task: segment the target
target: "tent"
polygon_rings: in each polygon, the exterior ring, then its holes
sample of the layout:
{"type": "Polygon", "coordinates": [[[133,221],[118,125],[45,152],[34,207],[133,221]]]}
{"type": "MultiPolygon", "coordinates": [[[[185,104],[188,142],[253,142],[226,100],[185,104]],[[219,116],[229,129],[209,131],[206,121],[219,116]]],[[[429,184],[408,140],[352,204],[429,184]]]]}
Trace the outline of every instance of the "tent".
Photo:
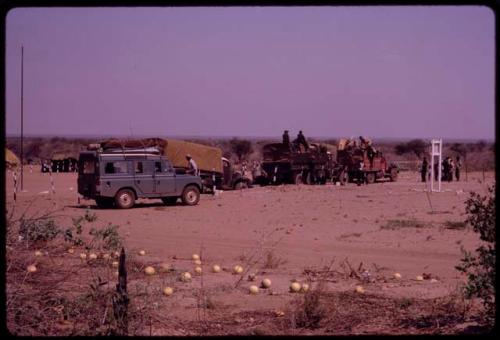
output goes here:
{"type": "Polygon", "coordinates": [[[5,162],[6,166],[10,168],[13,167],[20,165],[20,161],[18,157],[10,150],[6,148],[5,149],[5,162]]]}

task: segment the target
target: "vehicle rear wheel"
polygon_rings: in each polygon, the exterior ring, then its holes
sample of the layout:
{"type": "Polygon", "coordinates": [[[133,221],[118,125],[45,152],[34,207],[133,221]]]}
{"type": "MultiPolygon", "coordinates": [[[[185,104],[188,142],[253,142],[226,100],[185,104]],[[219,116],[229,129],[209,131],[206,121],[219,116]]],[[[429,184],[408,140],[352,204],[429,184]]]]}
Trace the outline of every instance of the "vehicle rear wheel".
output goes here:
{"type": "Polygon", "coordinates": [[[161,199],[164,204],[167,205],[175,205],[177,201],[178,197],[162,197],[161,199]]]}
{"type": "Polygon", "coordinates": [[[375,173],[371,172],[367,173],[366,174],[366,182],[369,184],[373,184],[375,181],[375,173]]]}
{"type": "Polygon", "coordinates": [[[396,168],[392,168],[390,171],[390,180],[393,182],[397,181],[398,176],[398,172],[396,168]]]}
{"type": "Polygon", "coordinates": [[[188,185],[190,186],[185,187],[182,194],[181,199],[183,203],[183,204],[192,206],[198,204],[200,197],[200,192],[198,188],[197,187],[193,185],[188,185]]]}
{"type": "Polygon", "coordinates": [[[123,209],[128,209],[133,207],[135,203],[135,195],[133,191],[129,189],[123,189],[119,191],[118,192],[115,197],[115,203],[118,208],[123,209]]]}
{"type": "Polygon", "coordinates": [[[248,183],[245,181],[240,181],[236,183],[235,182],[234,188],[235,190],[246,189],[248,188],[248,183]]]}
{"type": "Polygon", "coordinates": [[[113,198],[101,197],[99,197],[95,199],[96,203],[97,206],[101,209],[111,208],[113,205],[113,198]]]}

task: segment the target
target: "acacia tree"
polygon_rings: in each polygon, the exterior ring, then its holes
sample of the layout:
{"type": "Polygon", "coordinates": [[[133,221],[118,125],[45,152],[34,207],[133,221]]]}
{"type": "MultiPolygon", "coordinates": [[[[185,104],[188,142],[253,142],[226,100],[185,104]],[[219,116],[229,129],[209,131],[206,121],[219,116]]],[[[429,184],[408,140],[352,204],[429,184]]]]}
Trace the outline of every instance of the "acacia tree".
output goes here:
{"type": "Polygon", "coordinates": [[[395,150],[396,154],[400,155],[413,152],[419,159],[426,153],[427,149],[430,146],[426,142],[420,139],[413,139],[406,143],[399,144],[395,146],[395,150]]]}
{"type": "Polygon", "coordinates": [[[253,151],[251,142],[247,140],[243,140],[236,138],[234,138],[229,141],[232,152],[236,154],[238,158],[239,162],[240,162],[245,158],[253,151]]]}
{"type": "Polygon", "coordinates": [[[466,222],[470,224],[475,232],[480,234],[480,239],[485,242],[476,249],[476,254],[474,255],[462,248],[463,256],[462,263],[455,268],[468,276],[468,281],[465,287],[464,292],[467,298],[477,297],[482,299],[485,310],[486,321],[489,326],[493,325],[495,321],[495,282],[496,270],[495,266],[496,254],[496,227],[495,184],[488,188],[489,197],[479,195],[479,194],[472,192],[470,197],[466,202],[466,211],[468,215],[466,222]]]}

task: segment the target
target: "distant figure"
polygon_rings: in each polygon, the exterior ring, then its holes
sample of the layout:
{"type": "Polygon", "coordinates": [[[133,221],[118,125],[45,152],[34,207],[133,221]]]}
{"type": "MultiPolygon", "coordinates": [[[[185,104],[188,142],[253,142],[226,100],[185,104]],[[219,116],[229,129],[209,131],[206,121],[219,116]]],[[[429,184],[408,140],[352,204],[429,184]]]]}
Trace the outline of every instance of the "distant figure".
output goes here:
{"type": "Polygon", "coordinates": [[[289,149],[290,147],[290,139],[289,135],[288,130],[285,130],[282,137],[283,139],[283,141],[282,142],[285,147],[289,149]]]}
{"type": "Polygon", "coordinates": [[[427,159],[428,158],[424,157],[421,168],[421,180],[422,182],[426,182],[427,177],[428,163],[427,159]]]}
{"type": "Polygon", "coordinates": [[[188,162],[188,169],[186,172],[186,173],[194,175],[198,175],[198,168],[196,163],[189,153],[188,155],[187,153],[186,158],[188,162]]]}
{"type": "Polygon", "coordinates": [[[439,177],[439,163],[437,162],[435,163],[434,164],[434,180],[437,181],[438,181],[439,177]]]}
{"type": "Polygon", "coordinates": [[[460,158],[458,155],[456,158],[455,171],[456,182],[460,180],[460,169],[462,165],[461,164],[460,158]]]}
{"type": "Polygon", "coordinates": [[[450,156],[448,159],[449,165],[448,180],[449,182],[453,181],[453,178],[455,166],[453,159],[450,156]]]}
{"type": "Polygon", "coordinates": [[[357,163],[357,185],[359,186],[365,181],[363,169],[364,164],[362,159],[359,159],[357,163]]]}
{"type": "Polygon", "coordinates": [[[295,141],[298,147],[301,145],[303,145],[306,151],[310,148],[309,147],[304,135],[303,134],[301,130],[300,130],[295,141]]]}

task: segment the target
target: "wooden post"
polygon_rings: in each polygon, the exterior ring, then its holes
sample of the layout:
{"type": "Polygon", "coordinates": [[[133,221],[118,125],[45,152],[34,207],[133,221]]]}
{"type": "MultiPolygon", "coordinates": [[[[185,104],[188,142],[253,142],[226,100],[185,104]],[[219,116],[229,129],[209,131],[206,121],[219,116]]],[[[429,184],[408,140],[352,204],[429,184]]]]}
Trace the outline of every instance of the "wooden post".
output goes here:
{"type": "Polygon", "coordinates": [[[116,291],[113,297],[113,305],[114,315],[116,322],[117,327],[117,331],[119,335],[128,335],[128,327],[127,312],[128,308],[129,300],[127,292],[127,275],[125,261],[125,253],[124,248],[122,248],[119,260],[119,267],[118,282],[116,286],[116,291]]]}

